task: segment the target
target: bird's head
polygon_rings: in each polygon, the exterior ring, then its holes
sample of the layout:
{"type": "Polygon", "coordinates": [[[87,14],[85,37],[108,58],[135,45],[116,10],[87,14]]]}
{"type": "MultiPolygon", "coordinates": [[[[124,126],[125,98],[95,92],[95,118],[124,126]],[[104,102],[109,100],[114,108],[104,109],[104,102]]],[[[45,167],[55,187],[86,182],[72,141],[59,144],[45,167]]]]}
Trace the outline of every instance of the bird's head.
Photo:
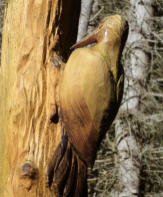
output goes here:
{"type": "Polygon", "coordinates": [[[121,41],[125,43],[128,33],[128,23],[124,18],[119,15],[111,15],[113,16],[109,16],[103,19],[96,29],[90,34],[82,39],[71,47],[71,49],[80,48],[78,47],[83,47],[89,44],[96,43],[104,42],[109,43],[118,42],[116,41],[121,42],[121,41]]]}

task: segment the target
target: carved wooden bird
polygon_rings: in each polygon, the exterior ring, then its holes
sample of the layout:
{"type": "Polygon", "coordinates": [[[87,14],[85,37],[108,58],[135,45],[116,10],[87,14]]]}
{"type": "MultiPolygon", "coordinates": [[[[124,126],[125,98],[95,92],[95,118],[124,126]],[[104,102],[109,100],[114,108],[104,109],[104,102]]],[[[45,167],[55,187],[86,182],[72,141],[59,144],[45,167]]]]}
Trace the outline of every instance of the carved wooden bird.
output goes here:
{"type": "MultiPolygon", "coordinates": [[[[60,108],[62,115],[62,120],[64,128],[63,137],[66,136],[66,145],[62,142],[54,155],[53,164],[50,165],[54,167],[58,162],[54,175],[59,168],[59,164],[65,157],[67,150],[71,151],[71,158],[67,159],[67,162],[71,162],[71,166],[73,166],[72,161],[72,157],[75,156],[78,170],[76,172],[78,175],[76,186],[78,191],[81,190],[82,184],[81,175],[85,182],[87,166],[93,166],[99,144],[104,137],[115,117],[119,109],[123,94],[124,72],[120,61],[122,53],[128,34],[128,23],[119,15],[113,15],[105,18],[93,32],[71,47],[72,49],[79,48],[73,51],[65,66],[60,83],[59,97],[60,103],[60,108]],[[85,48],[84,46],[95,42],[95,45],[89,48],[85,48]],[[83,170],[85,175],[83,178],[83,170]]],[[[71,171],[68,176],[72,176],[71,171]]],[[[65,185],[64,191],[68,186],[65,185]]],[[[60,184],[61,180],[56,182],[60,184]]],[[[63,190],[64,196],[67,196],[63,190]]],[[[75,197],[80,195],[75,194],[75,197]]],[[[83,194],[80,196],[87,196],[83,194]]]]}
{"type": "Polygon", "coordinates": [[[122,99],[123,91],[124,72],[120,60],[122,52],[127,36],[127,29],[128,31],[127,22],[118,15],[110,16],[104,19],[96,30],[91,34],[83,39],[72,47],[73,48],[81,47],[96,42],[95,46],[88,48],[79,48],[72,53],[65,67],[62,78],[60,89],[60,103],[63,116],[63,120],[67,134],[72,144],[83,161],[84,160],[89,166],[93,164],[98,146],[115,117],[118,111],[122,99]]]}

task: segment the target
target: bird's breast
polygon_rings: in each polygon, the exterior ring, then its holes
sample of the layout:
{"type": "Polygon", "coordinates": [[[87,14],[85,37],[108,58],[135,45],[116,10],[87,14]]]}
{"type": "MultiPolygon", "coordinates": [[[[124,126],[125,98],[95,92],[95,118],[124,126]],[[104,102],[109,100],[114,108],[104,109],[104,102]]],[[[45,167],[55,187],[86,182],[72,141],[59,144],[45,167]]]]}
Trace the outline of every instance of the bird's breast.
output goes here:
{"type": "Polygon", "coordinates": [[[72,144],[83,160],[89,165],[94,159],[99,142],[99,138],[105,134],[106,129],[102,130],[104,122],[109,125],[105,128],[108,128],[114,118],[112,115],[114,112],[116,96],[116,92],[115,90],[116,86],[111,72],[107,64],[98,52],[87,48],[81,48],[83,49],[78,49],[73,52],[68,61],[63,72],[60,87],[60,102],[63,119],[66,130],[72,144]]]}

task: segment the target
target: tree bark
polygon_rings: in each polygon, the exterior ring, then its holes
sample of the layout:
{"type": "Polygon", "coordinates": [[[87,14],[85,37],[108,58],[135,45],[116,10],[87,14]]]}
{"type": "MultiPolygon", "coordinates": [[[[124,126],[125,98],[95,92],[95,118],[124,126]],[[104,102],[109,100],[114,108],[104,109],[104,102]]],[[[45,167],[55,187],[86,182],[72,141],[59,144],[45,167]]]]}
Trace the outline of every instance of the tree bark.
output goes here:
{"type": "Polygon", "coordinates": [[[66,60],[70,53],[69,48],[75,42],[77,33],[78,21],[80,9],[80,0],[72,0],[68,1],[56,0],[41,0],[37,1],[27,0],[13,1],[7,1],[3,32],[2,57],[0,72],[0,140],[0,197],[37,197],[47,197],[56,196],[55,191],[51,191],[47,185],[47,167],[54,151],[59,142],[61,130],[60,117],[58,113],[59,109],[57,95],[58,84],[60,75],[60,67],[62,63],[59,59],[66,60]],[[55,113],[55,123],[52,123],[50,119],[53,110],[55,113]]]}
{"type": "Polygon", "coordinates": [[[94,15],[98,12],[99,8],[98,6],[99,2],[99,0],[82,0],[81,5],[81,10],[79,22],[78,33],[77,37],[77,41],[81,40],[86,34],[91,32],[94,28],[94,26],[92,26],[89,24],[91,17],[94,18],[94,15]]]}
{"type": "Polygon", "coordinates": [[[152,25],[153,9],[152,5],[153,1],[151,0],[138,0],[140,1],[131,0],[130,3],[131,5],[130,10],[129,21],[130,31],[128,39],[128,52],[126,56],[125,62],[126,72],[126,81],[124,101],[121,110],[122,117],[116,123],[116,141],[118,153],[118,162],[117,169],[118,167],[119,185],[119,192],[117,189],[112,192],[113,196],[124,197],[122,196],[131,197],[135,197],[139,195],[140,174],[141,164],[141,144],[135,137],[139,132],[140,136],[141,129],[137,123],[134,119],[141,111],[141,98],[143,95],[143,90],[146,84],[148,76],[148,71],[150,68],[150,52],[148,40],[150,38],[151,34],[150,35],[152,25]]]}
{"type": "Polygon", "coordinates": [[[82,0],[81,3],[81,10],[79,22],[78,32],[77,41],[78,41],[86,35],[87,30],[90,17],[91,11],[93,0],[82,0]]]}

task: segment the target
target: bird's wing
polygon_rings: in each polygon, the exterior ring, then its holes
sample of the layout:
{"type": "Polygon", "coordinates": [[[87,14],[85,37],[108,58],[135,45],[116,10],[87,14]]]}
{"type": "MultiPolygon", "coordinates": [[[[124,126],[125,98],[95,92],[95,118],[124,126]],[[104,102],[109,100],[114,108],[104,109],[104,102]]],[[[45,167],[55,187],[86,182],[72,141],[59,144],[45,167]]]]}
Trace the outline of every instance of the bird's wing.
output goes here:
{"type": "MultiPolygon", "coordinates": [[[[79,154],[79,156],[88,163],[91,163],[95,158],[98,143],[99,135],[102,136],[99,132],[103,118],[107,109],[111,103],[110,100],[114,100],[112,92],[114,92],[112,83],[113,83],[112,79],[111,74],[108,70],[106,63],[98,54],[90,54],[90,50],[85,48],[86,49],[77,49],[71,57],[66,65],[63,75],[60,90],[60,101],[61,109],[63,116],[64,125],[70,140],[72,144],[79,154]]],[[[109,114],[106,115],[109,116],[109,114]]]]}

